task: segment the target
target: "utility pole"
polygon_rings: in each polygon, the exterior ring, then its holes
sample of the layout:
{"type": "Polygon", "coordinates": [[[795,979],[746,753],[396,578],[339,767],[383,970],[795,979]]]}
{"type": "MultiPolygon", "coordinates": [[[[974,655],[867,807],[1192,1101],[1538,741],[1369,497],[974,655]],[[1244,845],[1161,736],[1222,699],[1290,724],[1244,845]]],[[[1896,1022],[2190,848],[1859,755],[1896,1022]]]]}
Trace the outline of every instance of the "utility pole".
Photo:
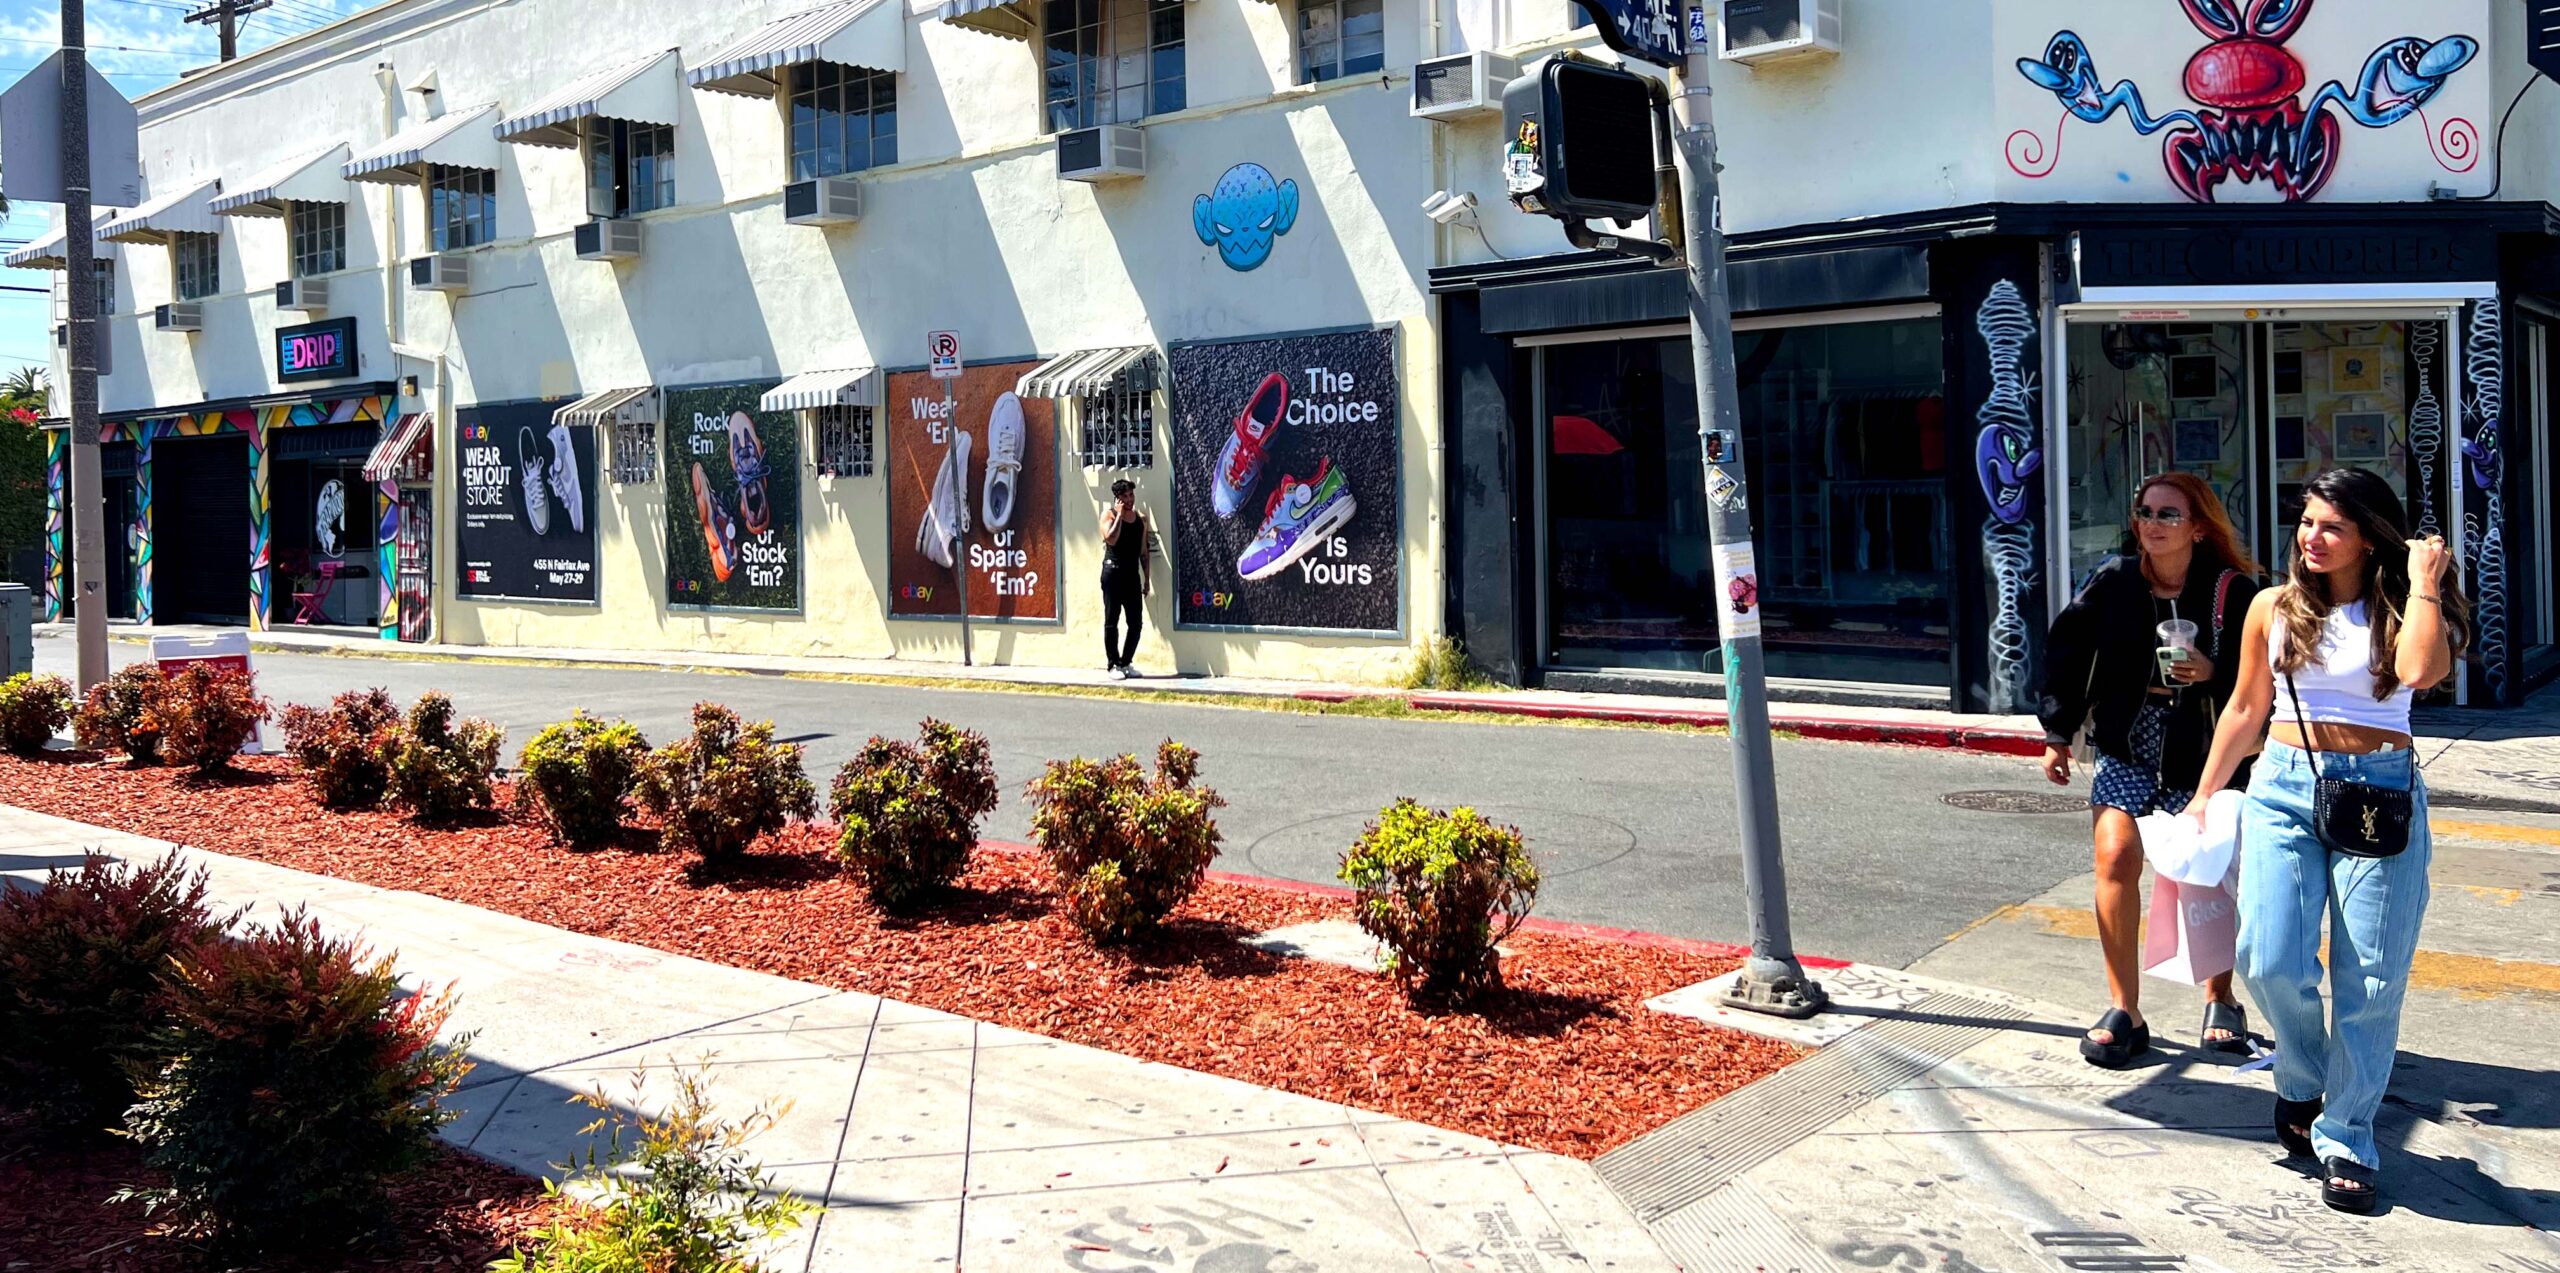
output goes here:
{"type": "Polygon", "coordinates": [[[106,580],[97,369],[96,292],[93,234],[84,0],[61,0],[61,173],[63,190],[67,303],[71,488],[77,683],[82,696],[107,677],[106,580]]]}
{"type": "Polygon", "coordinates": [[[220,61],[233,61],[237,55],[237,32],[242,20],[252,13],[271,7],[272,0],[212,0],[206,7],[187,14],[183,21],[193,24],[219,24],[220,61]]]}

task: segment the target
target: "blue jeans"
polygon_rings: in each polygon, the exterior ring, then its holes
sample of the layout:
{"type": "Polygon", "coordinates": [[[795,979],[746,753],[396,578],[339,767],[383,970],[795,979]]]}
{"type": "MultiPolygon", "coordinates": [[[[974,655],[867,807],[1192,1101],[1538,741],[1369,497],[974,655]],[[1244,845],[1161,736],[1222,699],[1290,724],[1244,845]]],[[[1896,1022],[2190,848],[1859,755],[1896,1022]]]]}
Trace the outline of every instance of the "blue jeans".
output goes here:
{"type": "Polygon", "coordinates": [[[2254,773],[2241,818],[2238,971],[2270,1027],[2279,1051],[2273,1074],[2278,1095],[2289,1100],[2325,1099],[2324,1111],[2310,1130],[2321,1159],[2344,1158],[2371,1168],[2380,1165],[2372,1125],[2392,1071],[2404,994],[2429,896],[2431,848],[2425,788],[2409,749],[2367,755],[2317,754],[2318,770],[2326,776],[2414,792],[2409,845],[2403,853],[2383,860],[2331,854],[2315,835],[2313,754],[2270,739],[2254,773]],[[2330,928],[2329,989],[2335,1013],[2324,1011],[2320,954],[2324,915],[2330,928]]]}

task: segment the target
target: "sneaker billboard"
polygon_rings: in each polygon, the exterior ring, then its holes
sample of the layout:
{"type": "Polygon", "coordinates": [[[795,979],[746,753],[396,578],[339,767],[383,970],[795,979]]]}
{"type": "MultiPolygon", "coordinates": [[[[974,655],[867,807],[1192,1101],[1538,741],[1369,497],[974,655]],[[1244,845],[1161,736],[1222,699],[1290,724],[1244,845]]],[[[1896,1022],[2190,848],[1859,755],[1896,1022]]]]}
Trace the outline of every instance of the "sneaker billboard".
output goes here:
{"type": "Polygon", "coordinates": [[[940,382],[921,370],[887,376],[887,402],[877,421],[885,430],[885,473],[888,490],[890,570],[888,612],[892,618],[956,618],[961,614],[955,566],[966,579],[971,619],[1054,623],[1060,616],[1058,443],[1051,401],[1017,396],[1015,386],[1037,361],[969,365],[958,379],[940,382]],[[948,408],[943,400],[946,382],[953,394],[948,408]]]}
{"type": "Polygon", "coordinates": [[[1393,331],[1365,330],[1178,345],[1169,350],[1173,403],[1173,557],[1177,625],[1183,627],[1393,635],[1400,630],[1400,418],[1393,331]]]}
{"type": "Polygon", "coordinates": [[[555,425],[553,418],[565,399],[485,404],[456,411],[454,455],[458,457],[457,593],[467,599],[594,603],[599,597],[596,564],[597,439],[593,428],[555,425]]]}
{"type": "Polygon", "coordinates": [[[802,607],[801,579],[800,430],[793,413],[758,411],[759,400],[772,382],[665,389],[660,439],[667,530],[668,606],[730,610],[799,611],[802,607]]]}

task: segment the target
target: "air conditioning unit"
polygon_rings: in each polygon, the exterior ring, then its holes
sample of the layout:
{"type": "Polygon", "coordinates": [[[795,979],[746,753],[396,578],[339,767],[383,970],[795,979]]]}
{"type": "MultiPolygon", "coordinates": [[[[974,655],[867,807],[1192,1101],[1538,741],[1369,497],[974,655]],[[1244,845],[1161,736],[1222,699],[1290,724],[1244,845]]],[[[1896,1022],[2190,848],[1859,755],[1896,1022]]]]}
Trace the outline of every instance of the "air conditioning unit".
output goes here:
{"type": "Polygon", "coordinates": [[[471,287],[470,258],[447,253],[413,258],[409,263],[409,280],[412,287],[428,291],[461,292],[471,287]]]}
{"type": "Polygon", "coordinates": [[[1842,47],[1841,0],[1720,0],[1719,55],[1723,60],[1760,65],[1812,57],[1838,56],[1842,47]]]}
{"type": "Polygon", "coordinates": [[[1413,74],[1413,97],[1410,113],[1415,118],[1450,120],[1500,113],[1502,90],[1519,74],[1516,59],[1481,51],[1430,59],[1416,64],[1413,74]]]}
{"type": "Polygon", "coordinates": [[[330,303],[330,284],[324,280],[287,279],[278,283],[275,290],[275,307],[280,311],[294,311],[310,314],[326,313],[330,303]]]}
{"type": "Polygon", "coordinates": [[[193,333],[202,331],[202,303],[189,301],[164,304],[158,307],[155,313],[155,325],[158,330],[187,333],[193,333]]]}
{"type": "Polygon", "coordinates": [[[1147,148],[1144,130],[1129,125],[1107,125],[1063,132],[1057,136],[1056,151],[1060,179],[1090,182],[1101,182],[1141,177],[1146,170],[1147,148]]]}
{"type": "Polygon", "coordinates": [[[789,184],[784,190],[784,218],[787,224],[819,226],[854,223],[863,214],[863,193],[861,183],[853,177],[825,177],[789,184]]]}
{"type": "Polygon", "coordinates": [[[637,259],[642,253],[643,227],[641,222],[628,219],[601,219],[577,225],[574,236],[576,255],[579,259],[607,261],[637,259]]]}

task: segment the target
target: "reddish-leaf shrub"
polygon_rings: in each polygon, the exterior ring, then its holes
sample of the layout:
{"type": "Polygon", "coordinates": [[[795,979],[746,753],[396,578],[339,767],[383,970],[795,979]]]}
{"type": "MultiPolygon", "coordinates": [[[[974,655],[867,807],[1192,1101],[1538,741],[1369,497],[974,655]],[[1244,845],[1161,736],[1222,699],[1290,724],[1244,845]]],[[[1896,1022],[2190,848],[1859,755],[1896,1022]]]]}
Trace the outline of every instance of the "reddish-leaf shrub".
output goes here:
{"type": "Polygon", "coordinates": [[[630,795],[649,750],[639,729],[624,721],[605,722],[578,711],[571,720],[544,727],[522,750],[515,790],[520,811],[550,830],[556,842],[583,848],[607,844],[617,835],[630,809],[630,795]]]}
{"type": "Polygon", "coordinates": [[[1049,862],[1054,888],[1064,897],[1071,918],[1095,941],[1123,941],[1157,925],[1198,888],[1216,854],[1220,837],[1211,813],[1226,802],[1213,790],[1196,786],[1199,752],[1168,739],[1159,747],[1154,778],[1149,778],[1133,754],[1099,762],[1081,758],[1051,762],[1043,776],[1031,783],[1033,839],[1049,862]]]}
{"type": "Polygon", "coordinates": [[[72,717],[74,695],[70,684],[59,676],[20,673],[0,682],[0,748],[25,757],[43,752],[53,737],[72,717]]]}
{"type": "Polygon", "coordinates": [[[875,736],[835,776],[830,811],[841,827],[837,857],[850,868],[883,910],[908,911],[951,884],[966,870],[977,839],[976,823],[996,807],[1000,796],[986,738],[931,718],[921,722],[918,744],[875,736]]]}
{"type": "Polygon", "coordinates": [[[694,706],[692,734],[649,753],[642,763],[635,794],[643,807],[660,821],[662,847],[715,860],[744,852],[758,837],[783,828],[792,817],[813,817],[816,792],[804,773],[800,746],[775,742],[770,720],[745,727],[735,712],[707,701],[694,706]]]}
{"type": "Polygon", "coordinates": [[[326,709],[294,704],[285,708],[280,718],[286,749],[327,808],[366,809],[378,806],[388,793],[391,775],[391,758],[399,739],[400,710],[384,688],[339,693],[326,709]]]}
{"type": "Polygon", "coordinates": [[[411,707],[405,726],[398,731],[389,750],[389,779],[392,796],[418,821],[433,824],[449,822],[471,812],[490,809],[494,802],[494,776],[504,739],[504,730],[478,717],[455,721],[452,700],[441,691],[428,691],[411,707]]]}
{"type": "Polygon", "coordinates": [[[1400,799],[1381,813],[1343,857],[1339,876],[1356,890],[1355,915],[1363,929],[1389,946],[1396,974],[1418,998],[1455,998],[1502,985],[1498,947],[1529,915],[1540,880],[1517,828],[1492,823],[1470,808],[1430,810],[1409,799],[1400,799]]]}
{"type": "Polygon", "coordinates": [[[435,1042],[451,1008],[451,995],[402,994],[391,958],[321,934],[315,921],[298,910],[236,939],[216,937],[191,944],[172,965],[161,1001],[168,1020],[158,1042],[165,1063],[144,1081],[124,1126],[169,1185],[126,1195],[169,1210],[227,1250],[314,1250],[361,1231],[380,1210],[386,1181],[427,1160],[437,1128],[453,1116],[439,1105],[470,1067],[459,1047],[435,1042]]]}
{"type": "Polygon", "coordinates": [[[0,889],[0,1097],[58,1124],[86,1129],[110,1128],[135,1096],[128,1069],[145,1061],[164,1012],[159,996],[161,977],[173,953],[220,932],[220,923],[205,909],[206,878],[202,870],[188,875],[175,853],[138,868],[90,854],[77,872],[54,869],[40,889],[0,889]]]}
{"type": "Polygon", "coordinates": [[[206,775],[227,769],[269,714],[268,704],[255,693],[254,674],[202,662],[184,665],[174,674],[164,675],[146,695],[145,717],[158,733],[162,755],[168,762],[206,775]]]}
{"type": "Polygon", "coordinates": [[[161,763],[160,727],[150,708],[162,690],[162,675],[156,664],[138,663],[126,666],[91,688],[75,720],[75,742],[84,749],[123,753],[131,765],[144,766],[161,763]]]}

